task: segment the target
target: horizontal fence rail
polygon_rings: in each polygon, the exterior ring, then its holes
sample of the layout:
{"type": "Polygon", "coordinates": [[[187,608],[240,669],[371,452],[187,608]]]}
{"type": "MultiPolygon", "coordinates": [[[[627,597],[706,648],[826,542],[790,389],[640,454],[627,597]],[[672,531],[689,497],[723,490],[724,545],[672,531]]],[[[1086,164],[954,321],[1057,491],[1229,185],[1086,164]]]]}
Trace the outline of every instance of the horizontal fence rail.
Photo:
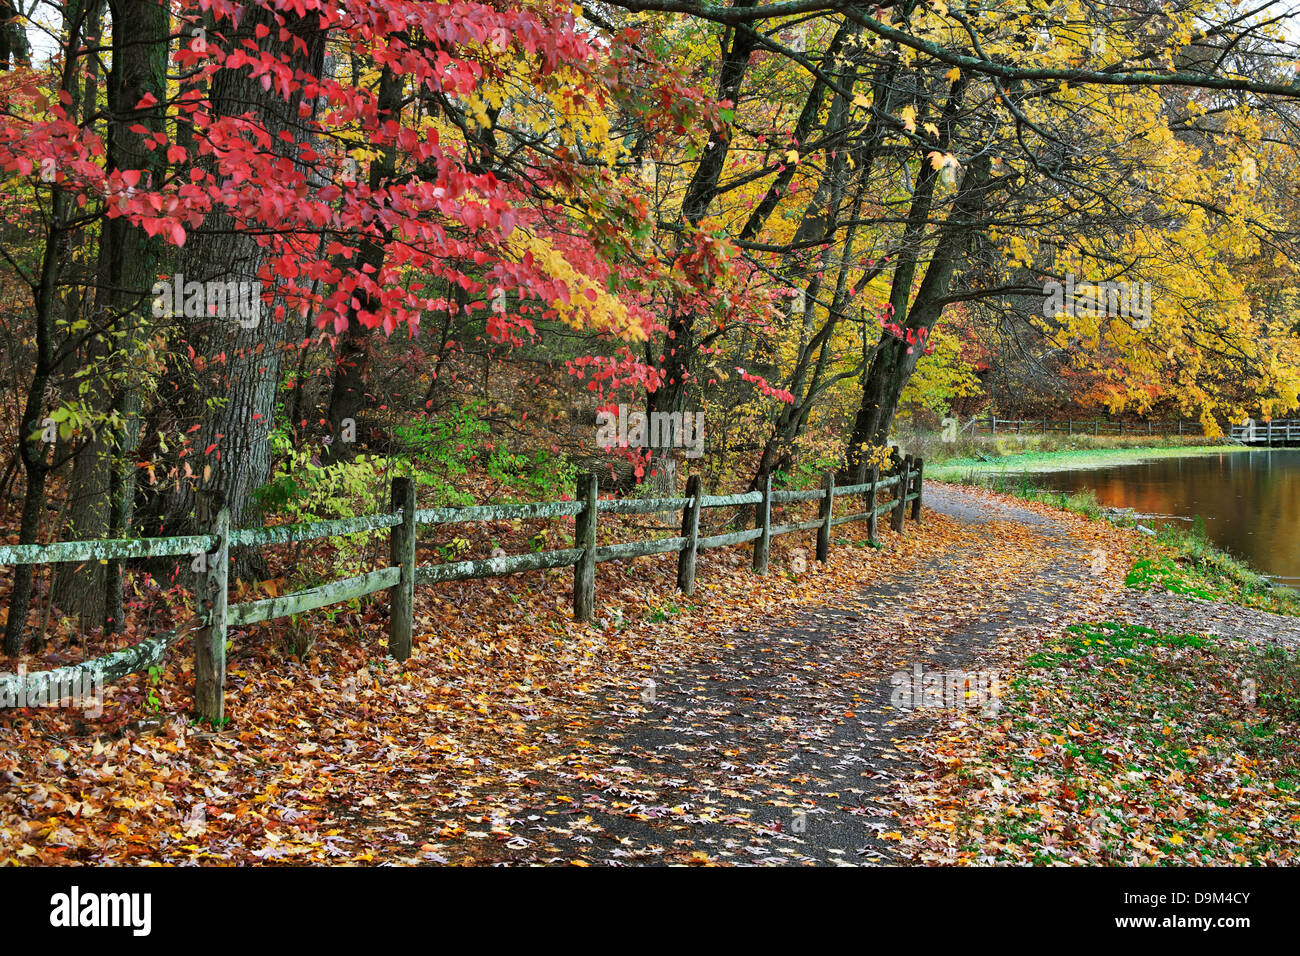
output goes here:
{"type": "Polygon", "coordinates": [[[192,555],[212,550],[217,542],[213,535],[199,535],[148,539],[110,539],[94,541],[63,542],[44,545],[0,545],[0,566],[10,565],[61,563],[98,560],[178,556],[192,555]]]}
{"type": "Polygon", "coordinates": [[[1300,420],[1269,421],[1251,422],[1241,425],[1232,425],[1229,430],[1229,436],[1232,440],[1246,444],[1262,444],[1266,445],[1300,443],[1300,420]]]}
{"type": "MultiPolygon", "coordinates": [[[[984,434],[995,435],[1064,433],[1070,435],[1098,435],[1205,436],[1204,426],[1199,422],[1180,420],[1156,422],[1131,422],[1094,419],[1007,419],[988,416],[974,418],[956,430],[973,436],[984,434]]],[[[1237,442],[1262,445],[1300,443],[1300,420],[1280,420],[1276,421],[1254,421],[1229,426],[1226,438],[1237,442]]]]}
{"type": "Polygon", "coordinates": [[[1204,429],[1200,422],[1180,420],[1155,422],[1130,422],[1095,419],[1004,419],[993,416],[975,417],[957,430],[974,436],[980,434],[1046,434],[1056,432],[1072,435],[1169,435],[1204,436],[1204,429]]]}
{"type": "Polygon", "coordinates": [[[229,529],[229,513],[212,495],[200,500],[199,519],[211,534],[151,539],[125,539],[0,547],[0,565],[43,564],[96,560],[189,556],[195,557],[197,614],[190,624],[77,665],[24,675],[0,675],[2,699],[45,699],[37,696],[91,674],[103,683],[158,665],[171,645],[190,633],[194,637],[196,710],[201,718],[223,720],[226,629],[273,620],[387,591],[389,596],[389,654],[402,661],[411,654],[414,586],[502,576],[534,570],[574,568],[573,613],[577,621],[591,620],[595,610],[595,568],[598,564],[660,554],[678,554],[677,586],[685,595],[693,594],[698,551],[753,543],[753,571],[767,574],[772,536],[815,531],[817,560],[828,561],[831,528],[850,522],[866,521],[868,542],[876,545],[877,519],[889,515],[893,530],[901,532],[908,507],[915,522],[921,519],[924,461],[895,452],[897,474],[882,478],[875,467],[866,482],[836,487],[833,473],[826,473],[821,489],[772,490],[770,476],[761,490],[725,495],[705,495],[698,475],[687,480],[686,496],[648,499],[599,499],[596,475],[581,475],[576,500],[447,508],[416,509],[414,482],[406,478],[393,479],[391,512],[376,515],[248,529],[229,529]],[[288,594],[227,605],[229,549],[294,543],[376,531],[389,532],[389,566],[288,594]],[[575,540],[572,548],[424,565],[417,563],[416,538],[419,527],[493,521],[550,519],[575,517],[575,540]],[[662,538],[597,545],[599,515],[681,514],[681,534],[662,538]],[[754,527],[702,537],[699,528],[703,509],[750,508],[754,511],[754,527]],[[773,525],[772,506],[818,502],[817,518],[773,525]],[[850,512],[835,515],[837,499],[847,501],[850,512]],[[879,493],[893,489],[893,499],[878,503],[879,493]]]}
{"type": "Polygon", "coordinates": [[[417,510],[415,522],[421,525],[431,525],[449,523],[469,523],[490,521],[547,518],[566,516],[575,516],[583,510],[578,502],[560,502],[532,503],[526,504],[473,506],[461,508],[442,508],[417,510]]]}
{"type": "Polygon", "coordinates": [[[231,530],[229,542],[231,547],[285,544],[387,529],[401,523],[401,514],[379,514],[376,515],[274,526],[256,529],[231,530]]]}
{"type": "Polygon", "coordinates": [[[400,567],[388,567],[298,592],[236,605],[227,610],[227,623],[231,625],[248,624],[271,620],[350,600],[395,587],[400,583],[400,567]]]}

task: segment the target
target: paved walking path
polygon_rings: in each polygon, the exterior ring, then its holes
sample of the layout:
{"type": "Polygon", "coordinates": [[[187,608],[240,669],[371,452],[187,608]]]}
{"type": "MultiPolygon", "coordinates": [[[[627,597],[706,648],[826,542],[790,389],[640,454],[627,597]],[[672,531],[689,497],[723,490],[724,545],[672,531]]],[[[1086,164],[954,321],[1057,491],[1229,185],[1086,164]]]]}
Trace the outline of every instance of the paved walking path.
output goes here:
{"type": "Polygon", "coordinates": [[[732,633],[683,669],[664,668],[640,694],[612,686],[592,694],[593,710],[542,732],[547,744],[570,751],[493,793],[489,811],[470,799],[464,807],[470,839],[457,839],[453,857],[467,850],[482,861],[652,864],[712,861],[735,864],[865,864],[890,862],[897,814],[894,781],[921,772],[897,746],[952,720],[983,720],[995,713],[976,707],[906,711],[892,705],[893,675],[915,671],[996,671],[1002,643],[1020,629],[1052,631],[1096,608],[1103,589],[1094,585],[1092,549],[1064,522],[955,488],[927,489],[927,507],[943,519],[978,525],[981,544],[938,555],[906,578],[885,580],[838,607],[808,610],[790,625],[732,633]],[[1015,575],[983,574],[990,551],[1015,575]]]}

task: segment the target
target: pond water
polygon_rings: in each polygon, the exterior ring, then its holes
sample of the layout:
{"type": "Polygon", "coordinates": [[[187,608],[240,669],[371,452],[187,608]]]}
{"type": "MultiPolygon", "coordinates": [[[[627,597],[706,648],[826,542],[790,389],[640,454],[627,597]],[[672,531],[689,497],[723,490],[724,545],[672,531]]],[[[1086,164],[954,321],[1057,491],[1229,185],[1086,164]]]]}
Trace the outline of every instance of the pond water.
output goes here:
{"type": "MultiPolygon", "coordinates": [[[[1300,449],[1261,449],[1175,458],[1163,458],[1105,468],[1053,472],[1029,476],[1035,485],[1072,492],[1091,488],[1102,505],[1132,509],[1142,513],[1203,518],[1208,536],[1221,548],[1243,559],[1281,583],[1300,587],[1300,449]]],[[[1144,520],[1144,524],[1159,524],[1162,519],[1144,520]]]]}

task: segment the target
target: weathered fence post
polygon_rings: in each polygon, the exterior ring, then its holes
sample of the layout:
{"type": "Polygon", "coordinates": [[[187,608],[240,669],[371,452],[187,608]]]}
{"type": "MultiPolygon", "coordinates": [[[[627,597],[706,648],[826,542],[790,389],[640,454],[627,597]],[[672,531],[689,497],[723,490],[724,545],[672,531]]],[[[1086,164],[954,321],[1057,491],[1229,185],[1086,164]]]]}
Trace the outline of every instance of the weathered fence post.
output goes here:
{"type": "Polygon", "coordinates": [[[1067,420],[1067,434],[1072,436],[1073,432],[1073,422],[1072,418],[1067,420]]]}
{"type": "Polygon", "coordinates": [[[687,480],[685,494],[691,501],[683,508],[683,515],[681,536],[688,540],[679,554],[677,581],[677,587],[685,595],[693,594],[699,534],[699,523],[703,493],[702,481],[699,475],[690,475],[687,480]]]}
{"type": "Polygon", "coordinates": [[[828,561],[834,501],[835,478],[833,471],[829,470],[825,472],[823,485],[824,497],[820,502],[819,517],[822,522],[818,529],[816,548],[816,554],[817,560],[824,563],[828,561]]]}
{"type": "Polygon", "coordinates": [[[920,524],[922,516],[923,470],[924,461],[922,457],[917,457],[914,462],[915,466],[915,481],[916,497],[912,504],[911,519],[920,524]]]}
{"type": "Polygon", "coordinates": [[[411,655],[413,627],[414,580],[416,559],[416,493],[414,481],[406,477],[394,477],[391,488],[391,505],[394,511],[401,509],[403,521],[390,529],[390,563],[400,569],[399,583],[389,590],[390,611],[389,624],[389,655],[401,662],[411,655]]]}
{"type": "Polygon", "coordinates": [[[197,717],[214,722],[224,721],[224,684],[226,668],[227,592],[228,580],[230,515],[220,492],[208,492],[198,496],[199,519],[217,539],[215,552],[204,556],[203,569],[198,580],[200,615],[206,617],[207,626],[194,632],[194,703],[197,717]]]}
{"type": "Polygon", "coordinates": [[[995,437],[996,433],[996,417],[990,413],[990,435],[995,437]]]}
{"type": "Polygon", "coordinates": [[[573,601],[573,612],[575,621],[590,621],[594,614],[595,554],[597,536],[597,495],[598,483],[596,474],[587,473],[579,476],[577,498],[583,505],[583,510],[576,518],[574,547],[584,549],[575,567],[573,601]]]}
{"type": "Polygon", "coordinates": [[[870,487],[867,493],[867,509],[868,513],[867,526],[868,542],[873,546],[878,544],[877,537],[877,517],[876,513],[877,501],[877,487],[880,475],[880,470],[878,465],[872,467],[870,477],[870,487]]]}
{"type": "Polygon", "coordinates": [[[761,530],[761,534],[755,539],[752,567],[755,573],[766,574],[768,570],[770,551],[771,503],[771,487],[772,479],[770,473],[764,476],[764,483],[761,490],[762,500],[756,505],[755,526],[761,530]]]}
{"type": "Polygon", "coordinates": [[[899,481],[896,494],[897,500],[892,515],[892,529],[896,532],[902,533],[904,525],[907,489],[909,484],[912,459],[911,454],[904,457],[899,473],[899,481]]]}

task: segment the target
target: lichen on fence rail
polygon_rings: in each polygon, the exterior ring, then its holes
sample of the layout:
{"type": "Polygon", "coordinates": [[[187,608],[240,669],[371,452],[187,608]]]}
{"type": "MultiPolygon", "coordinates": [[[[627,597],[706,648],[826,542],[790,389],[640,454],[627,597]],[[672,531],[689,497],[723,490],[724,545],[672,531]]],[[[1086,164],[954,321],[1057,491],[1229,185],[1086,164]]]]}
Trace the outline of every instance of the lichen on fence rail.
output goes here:
{"type": "Polygon", "coordinates": [[[63,687],[83,685],[88,677],[101,686],[128,675],[146,670],[160,664],[169,648],[198,627],[197,621],[186,626],[141,640],[134,644],[86,661],[49,670],[29,673],[0,674],[0,701],[50,699],[51,690],[63,687]]]}
{"type": "Polygon", "coordinates": [[[0,566],[13,565],[67,563],[82,561],[177,556],[197,554],[212,549],[216,542],[214,535],[197,535],[146,539],[108,539],[21,545],[0,545],[0,566]]]}
{"type": "Polygon", "coordinates": [[[416,584],[429,584],[497,576],[533,570],[567,567],[574,565],[583,553],[582,549],[567,549],[516,555],[510,555],[432,565],[419,565],[415,571],[416,584]]]}
{"type": "MultiPolygon", "coordinates": [[[[594,475],[582,476],[576,500],[444,508],[416,509],[413,482],[396,477],[390,511],[376,515],[237,530],[217,519],[211,534],[166,538],[0,546],[0,565],[58,563],[77,561],[228,553],[228,548],[283,544],[388,529],[390,538],[390,566],[301,591],[227,607],[223,600],[206,605],[189,625],[80,664],[26,675],[0,675],[0,695],[41,694],[88,674],[105,683],[160,663],[169,647],[187,633],[203,630],[195,639],[196,649],[204,637],[224,676],[224,640],[209,639],[232,625],[246,625],[299,613],[388,590],[390,603],[390,652],[402,660],[409,651],[413,585],[502,576],[527,571],[574,567],[574,617],[589,621],[594,608],[594,567],[601,563],[669,553],[678,554],[678,585],[687,595],[693,591],[697,551],[754,542],[754,571],[766,573],[771,536],[817,530],[818,559],[827,560],[831,527],[867,518],[869,542],[875,543],[875,519],[891,511],[894,527],[901,531],[905,506],[911,502],[914,521],[920,518],[924,462],[905,457],[899,474],[882,480],[875,469],[870,482],[838,487],[828,472],[820,489],[772,491],[769,479],[761,491],[705,496],[698,475],[688,481],[686,498],[599,499],[594,475]],[[419,525],[575,517],[575,548],[418,566],[414,538],[419,525]],[[596,545],[599,514],[630,515],[672,512],[683,512],[682,536],[596,545]],[[699,509],[755,506],[755,528],[708,536],[699,535],[699,509]],[[819,501],[819,518],[772,526],[771,505],[819,501]],[[864,495],[867,512],[833,516],[835,497],[864,495]],[[893,501],[877,505],[876,494],[897,487],[893,501]]],[[[221,675],[203,684],[196,664],[196,701],[208,700],[217,717],[221,712],[221,675]]]]}
{"type": "Polygon", "coordinates": [[[284,544],[386,529],[394,527],[402,522],[402,514],[398,512],[348,518],[270,526],[261,528],[232,530],[230,537],[230,547],[284,544]]]}
{"type": "Polygon", "coordinates": [[[394,586],[398,583],[400,571],[397,567],[387,567],[325,584],[313,588],[230,607],[227,616],[227,623],[231,625],[247,624],[270,620],[365,596],[394,586]]]}
{"type": "Polygon", "coordinates": [[[423,509],[417,510],[416,521],[419,525],[480,522],[487,521],[546,518],[578,515],[582,510],[581,503],[574,501],[559,501],[534,503],[423,509]]]}

